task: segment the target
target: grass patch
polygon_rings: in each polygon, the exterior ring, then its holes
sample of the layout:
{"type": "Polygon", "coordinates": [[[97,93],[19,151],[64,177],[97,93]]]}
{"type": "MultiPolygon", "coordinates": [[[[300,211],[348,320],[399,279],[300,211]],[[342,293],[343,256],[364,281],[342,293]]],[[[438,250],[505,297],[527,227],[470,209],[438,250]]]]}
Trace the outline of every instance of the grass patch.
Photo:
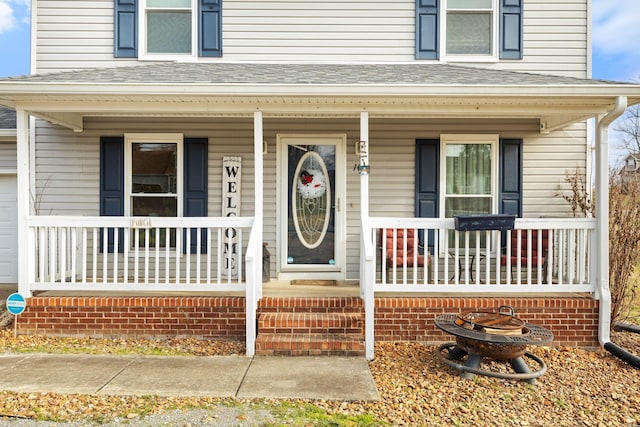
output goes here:
{"type": "Polygon", "coordinates": [[[354,427],[381,426],[388,425],[371,414],[349,415],[338,413],[329,413],[323,409],[308,403],[295,403],[285,401],[273,404],[268,404],[265,408],[280,421],[273,426],[283,426],[298,425],[324,427],[354,427]]]}

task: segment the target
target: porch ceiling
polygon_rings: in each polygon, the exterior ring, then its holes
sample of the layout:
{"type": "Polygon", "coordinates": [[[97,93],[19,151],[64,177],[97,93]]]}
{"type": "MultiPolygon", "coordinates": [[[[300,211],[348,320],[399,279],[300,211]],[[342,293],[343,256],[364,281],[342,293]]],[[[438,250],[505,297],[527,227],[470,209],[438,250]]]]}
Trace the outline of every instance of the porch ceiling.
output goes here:
{"type": "Polygon", "coordinates": [[[442,64],[283,64],[202,63],[165,63],[140,66],[78,71],[0,79],[0,104],[25,110],[34,115],[81,132],[84,117],[112,116],[171,117],[249,116],[262,110],[264,117],[358,117],[361,111],[369,111],[369,117],[482,118],[512,118],[535,119],[539,121],[541,132],[548,132],[611,111],[617,96],[627,96],[629,105],[640,103],[640,85],[454,66],[442,64]]]}

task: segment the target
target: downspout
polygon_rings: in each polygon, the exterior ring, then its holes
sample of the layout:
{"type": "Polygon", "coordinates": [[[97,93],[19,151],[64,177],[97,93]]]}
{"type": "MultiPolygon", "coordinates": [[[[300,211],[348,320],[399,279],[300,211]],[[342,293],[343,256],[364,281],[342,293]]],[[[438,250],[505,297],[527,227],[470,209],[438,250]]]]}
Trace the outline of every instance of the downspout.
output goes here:
{"type": "Polygon", "coordinates": [[[609,219],[609,196],[608,169],[608,128],[611,123],[623,114],[627,106],[627,96],[618,96],[614,108],[597,122],[596,133],[596,176],[598,196],[596,202],[597,237],[598,241],[596,247],[599,252],[599,257],[600,262],[596,263],[598,270],[596,274],[596,294],[600,301],[599,312],[598,338],[600,344],[603,348],[630,365],[640,369],[640,357],[631,353],[610,341],[611,315],[611,297],[609,285],[609,248],[608,241],[609,219]]]}
{"type": "Polygon", "coordinates": [[[603,347],[610,342],[611,310],[611,296],[609,286],[609,246],[608,241],[609,217],[608,136],[608,128],[610,124],[624,113],[627,105],[627,96],[618,96],[615,105],[611,111],[597,121],[596,130],[596,187],[598,194],[596,201],[597,241],[596,249],[599,253],[597,265],[596,280],[596,295],[599,300],[599,313],[598,336],[599,342],[603,347]]]}

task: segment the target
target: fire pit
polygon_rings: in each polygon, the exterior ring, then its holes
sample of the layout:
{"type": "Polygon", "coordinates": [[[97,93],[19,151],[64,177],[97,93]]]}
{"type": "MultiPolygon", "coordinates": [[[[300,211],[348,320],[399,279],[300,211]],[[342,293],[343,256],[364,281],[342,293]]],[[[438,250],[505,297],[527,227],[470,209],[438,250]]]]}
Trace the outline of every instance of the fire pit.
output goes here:
{"type": "Polygon", "coordinates": [[[474,311],[462,314],[444,314],[436,317],[435,324],[439,329],[456,337],[456,342],[445,343],[437,349],[439,359],[444,363],[461,371],[461,375],[466,378],[471,378],[475,374],[507,379],[516,379],[534,383],[535,379],[546,372],[546,365],[541,359],[527,351],[527,347],[531,345],[540,345],[554,340],[552,332],[542,327],[526,323],[513,315],[513,308],[504,306],[495,311],[474,311]],[[485,357],[501,361],[507,361],[515,372],[497,372],[479,368],[485,357]],[[531,371],[523,358],[530,359],[538,365],[537,370],[531,371]]]}

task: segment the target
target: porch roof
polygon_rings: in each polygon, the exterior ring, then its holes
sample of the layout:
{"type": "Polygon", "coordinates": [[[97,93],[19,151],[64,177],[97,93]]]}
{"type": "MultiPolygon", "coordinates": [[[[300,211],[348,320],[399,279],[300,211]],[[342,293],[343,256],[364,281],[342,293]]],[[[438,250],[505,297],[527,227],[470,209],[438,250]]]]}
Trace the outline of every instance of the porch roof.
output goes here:
{"type": "Polygon", "coordinates": [[[8,141],[13,142],[16,138],[16,114],[13,110],[0,106],[0,142],[8,141]]]}
{"type": "Polygon", "coordinates": [[[2,107],[0,105],[0,131],[12,130],[16,130],[16,116],[15,111],[8,108],[2,107]]]}
{"type": "Polygon", "coordinates": [[[400,64],[240,63],[221,62],[199,63],[164,62],[133,66],[82,70],[0,79],[0,104],[22,109],[50,121],[81,131],[86,116],[189,116],[250,115],[259,110],[267,116],[335,115],[356,117],[362,111],[367,110],[371,117],[431,117],[436,118],[459,117],[539,119],[541,132],[546,132],[605,113],[613,107],[617,96],[627,96],[629,105],[640,103],[640,85],[626,83],[508,71],[444,64],[404,63],[400,64]]]}

